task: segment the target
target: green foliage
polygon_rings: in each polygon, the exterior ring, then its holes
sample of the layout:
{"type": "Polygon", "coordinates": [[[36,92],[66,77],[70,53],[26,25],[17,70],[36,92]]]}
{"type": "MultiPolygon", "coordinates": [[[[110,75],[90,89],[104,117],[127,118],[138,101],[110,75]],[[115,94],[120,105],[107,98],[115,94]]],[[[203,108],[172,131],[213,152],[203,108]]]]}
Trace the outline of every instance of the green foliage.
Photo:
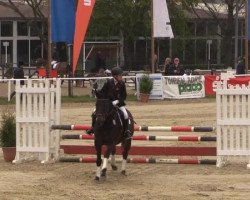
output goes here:
{"type": "Polygon", "coordinates": [[[140,93],[150,94],[153,88],[153,80],[148,76],[150,75],[142,75],[142,76],[139,81],[139,89],[140,93]]]}
{"type": "Polygon", "coordinates": [[[16,127],[15,118],[15,114],[13,114],[13,112],[8,111],[4,111],[2,115],[2,118],[0,132],[0,142],[2,147],[15,147],[16,145],[16,127]]]}

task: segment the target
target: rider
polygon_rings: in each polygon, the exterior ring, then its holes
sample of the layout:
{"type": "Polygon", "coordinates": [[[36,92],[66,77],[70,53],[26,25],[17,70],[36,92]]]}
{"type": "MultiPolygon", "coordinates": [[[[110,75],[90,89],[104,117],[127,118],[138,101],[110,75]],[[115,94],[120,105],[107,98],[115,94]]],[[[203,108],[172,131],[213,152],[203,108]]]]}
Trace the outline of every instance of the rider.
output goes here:
{"type": "MultiPolygon", "coordinates": [[[[122,79],[122,75],[123,71],[120,67],[114,67],[111,71],[113,78],[108,80],[104,85],[101,90],[97,95],[102,95],[102,97],[106,98],[112,101],[113,106],[117,106],[123,113],[125,121],[124,128],[124,133],[126,137],[126,139],[130,139],[132,137],[132,133],[129,129],[129,117],[127,111],[125,107],[125,102],[124,102],[127,96],[126,87],[125,83],[122,79]]],[[[94,133],[93,126],[94,128],[95,118],[94,114],[93,112],[92,119],[92,129],[89,130],[85,133],[90,134],[94,133]]]]}

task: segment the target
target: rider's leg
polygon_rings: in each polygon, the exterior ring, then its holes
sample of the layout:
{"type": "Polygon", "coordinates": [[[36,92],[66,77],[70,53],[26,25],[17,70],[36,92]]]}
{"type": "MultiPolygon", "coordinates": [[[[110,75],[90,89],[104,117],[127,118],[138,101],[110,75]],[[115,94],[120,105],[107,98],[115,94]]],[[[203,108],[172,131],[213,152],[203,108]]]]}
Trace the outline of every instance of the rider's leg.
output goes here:
{"type": "Polygon", "coordinates": [[[126,139],[130,139],[132,136],[132,134],[130,130],[129,129],[129,119],[127,111],[125,107],[123,106],[118,108],[123,112],[123,113],[125,121],[124,126],[124,132],[126,139]]]}
{"type": "Polygon", "coordinates": [[[85,133],[90,135],[94,133],[94,127],[96,120],[96,114],[95,109],[91,116],[92,118],[92,125],[91,129],[86,131],[87,132],[85,133]]]}

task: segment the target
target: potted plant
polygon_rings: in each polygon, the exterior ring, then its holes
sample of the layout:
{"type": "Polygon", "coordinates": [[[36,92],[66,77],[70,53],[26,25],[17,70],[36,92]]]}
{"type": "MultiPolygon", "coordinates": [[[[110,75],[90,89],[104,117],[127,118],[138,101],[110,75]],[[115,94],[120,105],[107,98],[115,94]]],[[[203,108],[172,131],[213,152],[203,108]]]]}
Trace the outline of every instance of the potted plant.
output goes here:
{"type": "Polygon", "coordinates": [[[149,98],[149,96],[153,88],[153,80],[148,76],[150,75],[144,74],[144,76],[143,74],[139,80],[139,100],[142,102],[147,102],[149,98]]]}
{"type": "Polygon", "coordinates": [[[2,119],[0,129],[0,144],[2,148],[4,159],[7,162],[11,162],[15,159],[16,151],[16,131],[15,114],[9,111],[4,111],[2,115],[2,119]]]}

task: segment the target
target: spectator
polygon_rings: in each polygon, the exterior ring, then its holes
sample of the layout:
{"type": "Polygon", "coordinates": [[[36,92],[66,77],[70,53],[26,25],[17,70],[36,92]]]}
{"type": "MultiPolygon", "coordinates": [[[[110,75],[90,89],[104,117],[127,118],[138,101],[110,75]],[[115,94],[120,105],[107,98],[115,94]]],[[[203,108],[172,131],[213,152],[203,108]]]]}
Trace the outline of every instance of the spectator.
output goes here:
{"type": "Polygon", "coordinates": [[[163,72],[165,76],[168,76],[170,73],[170,69],[172,64],[171,60],[172,59],[168,57],[165,59],[164,66],[164,72],[163,72]]]}
{"type": "Polygon", "coordinates": [[[184,75],[185,71],[183,67],[180,63],[180,62],[179,58],[175,57],[177,58],[174,58],[174,62],[171,66],[169,70],[169,75],[176,76],[184,75]]]}
{"type": "Polygon", "coordinates": [[[236,70],[236,74],[245,74],[245,65],[244,58],[239,58],[238,60],[238,64],[236,70]]]}
{"type": "Polygon", "coordinates": [[[152,73],[156,72],[160,72],[159,68],[158,57],[155,53],[153,58],[154,64],[154,72],[152,73]]]}
{"type": "MultiPolygon", "coordinates": [[[[14,69],[13,74],[13,78],[16,79],[25,79],[24,74],[23,68],[24,64],[21,60],[18,64],[18,66],[14,69]]],[[[11,100],[13,98],[16,93],[17,92],[13,91],[10,96],[11,100]]],[[[21,80],[20,83],[22,85],[24,85],[24,80],[21,80]]]]}
{"type": "Polygon", "coordinates": [[[100,70],[103,69],[101,70],[106,70],[106,62],[104,57],[101,52],[102,51],[98,51],[96,55],[95,66],[95,67],[92,71],[92,73],[99,73],[100,70]]]}

